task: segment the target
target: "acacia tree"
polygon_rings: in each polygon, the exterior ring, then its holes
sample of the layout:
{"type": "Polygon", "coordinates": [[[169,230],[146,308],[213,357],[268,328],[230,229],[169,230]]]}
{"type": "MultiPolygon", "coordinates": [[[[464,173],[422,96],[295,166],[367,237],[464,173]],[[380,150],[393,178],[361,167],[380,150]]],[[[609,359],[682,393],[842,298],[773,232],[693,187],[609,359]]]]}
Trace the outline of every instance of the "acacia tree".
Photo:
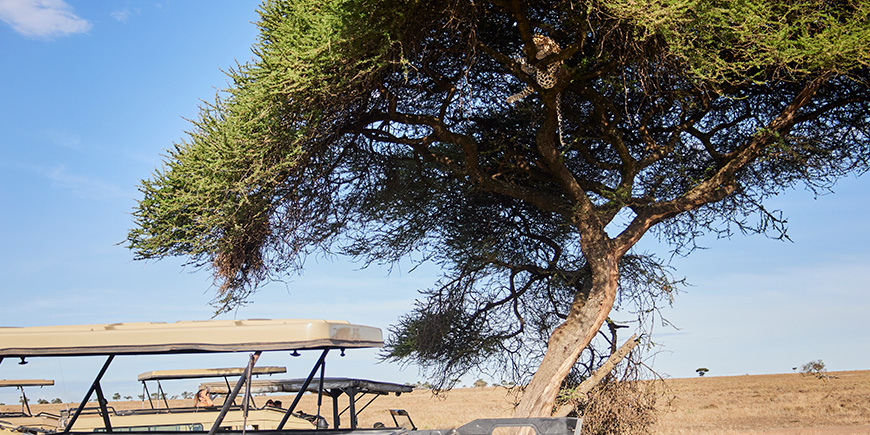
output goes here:
{"type": "Polygon", "coordinates": [[[223,311],[246,301],[261,282],[298,269],[311,252],[343,252],[367,262],[432,261],[442,266],[445,274],[391,330],[387,356],[435,368],[445,378],[506,356],[539,364],[516,411],[516,416],[550,415],[560,385],[622,297],[648,303],[670,290],[670,278],[655,257],[630,251],[650,231],[680,250],[690,247],[698,234],[737,230],[785,236],[785,222],[763,200],[801,182],[813,189],[828,189],[840,176],[866,170],[868,150],[868,61],[870,57],[870,3],[857,0],[684,0],[470,1],[294,0],[263,3],[255,60],[230,71],[232,86],[203,108],[188,139],[171,149],[165,167],[144,182],[128,244],[142,260],[179,254],[214,270],[219,288],[216,302],[223,311]],[[530,87],[515,105],[506,99],[530,87]],[[542,354],[527,350],[539,343],[542,354]]]}

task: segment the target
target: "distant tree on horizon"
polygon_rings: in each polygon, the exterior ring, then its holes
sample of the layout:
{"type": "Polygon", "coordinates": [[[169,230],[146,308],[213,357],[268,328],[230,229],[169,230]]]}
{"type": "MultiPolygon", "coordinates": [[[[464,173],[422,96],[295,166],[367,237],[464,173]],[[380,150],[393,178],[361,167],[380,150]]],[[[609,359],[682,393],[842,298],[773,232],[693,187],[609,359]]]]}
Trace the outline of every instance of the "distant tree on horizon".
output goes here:
{"type": "Polygon", "coordinates": [[[804,375],[813,376],[819,379],[826,380],[832,378],[832,376],[828,374],[825,364],[821,359],[817,359],[809,362],[801,366],[800,372],[804,375]]]}

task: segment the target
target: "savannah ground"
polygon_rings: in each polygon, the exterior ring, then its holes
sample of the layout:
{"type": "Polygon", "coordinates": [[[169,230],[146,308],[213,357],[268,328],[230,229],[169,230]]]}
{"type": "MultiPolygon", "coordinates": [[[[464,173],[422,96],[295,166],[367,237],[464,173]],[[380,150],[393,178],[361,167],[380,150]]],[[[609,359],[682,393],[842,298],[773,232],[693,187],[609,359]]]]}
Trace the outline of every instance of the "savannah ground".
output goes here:
{"type": "MultiPolygon", "coordinates": [[[[652,434],[870,434],[870,371],[829,372],[832,378],[825,380],[799,374],[755,375],[724,377],[713,376],[667,380],[660,389],[662,394],[658,403],[661,414],[652,434]]],[[[362,413],[359,425],[370,427],[377,421],[392,423],[387,409],[406,409],[419,428],[442,428],[455,427],[477,418],[511,416],[514,398],[507,389],[501,387],[457,388],[443,398],[434,396],[426,390],[379,398],[362,413]]],[[[310,413],[316,412],[316,397],[308,395],[302,400],[301,409],[310,413]]],[[[57,412],[58,408],[75,405],[42,405],[32,404],[33,413],[42,411],[57,412]]],[[[139,408],[143,406],[141,402],[113,402],[109,404],[117,409],[139,408]]],[[[331,417],[330,401],[325,400],[320,414],[331,417]]],[[[173,406],[190,406],[191,400],[171,401],[173,406]]],[[[19,410],[20,406],[0,406],[1,411],[19,410]]],[[[267,398],[255,397],[255,404],[262,405],[267,398]]],[[[293,398],[279,397],[286,407],[293,398]]]]}

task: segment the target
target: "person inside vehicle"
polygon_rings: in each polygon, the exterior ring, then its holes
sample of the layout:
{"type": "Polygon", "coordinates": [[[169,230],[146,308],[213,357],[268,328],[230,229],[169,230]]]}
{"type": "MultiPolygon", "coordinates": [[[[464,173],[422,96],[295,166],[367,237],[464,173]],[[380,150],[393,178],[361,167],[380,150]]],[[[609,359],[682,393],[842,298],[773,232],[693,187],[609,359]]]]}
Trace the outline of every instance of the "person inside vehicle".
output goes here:
{"type": "Polygon", "coordinates": [[[212,400],[209,396],[207,387],[199,390],[196,394],[194,401],[194,407],[211,407],[215,405],[212,400]]]}

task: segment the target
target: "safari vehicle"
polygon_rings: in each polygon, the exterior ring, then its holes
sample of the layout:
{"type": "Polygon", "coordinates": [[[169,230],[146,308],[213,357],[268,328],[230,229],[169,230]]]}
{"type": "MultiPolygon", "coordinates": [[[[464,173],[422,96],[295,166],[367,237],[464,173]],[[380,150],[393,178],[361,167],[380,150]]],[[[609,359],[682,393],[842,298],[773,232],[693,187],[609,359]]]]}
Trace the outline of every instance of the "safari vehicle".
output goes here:
{"type": "MultiPolygon", "coordinates": [[[[230,386],[230,378],[237,379],[245,374],[246,367],[231,368],[186,369],[180,370],[159,370],[142,373],[137,377],[143,386],[143,398],[147,397],[150,408],[131,410],[117,410],[107,407],[110,413],[114,431],[150,430],[201,431],[210,426],[222,409],[215,406],[196,407],[192,401],[191,406],[181,407],[170,407],[161,381],[212,378],[223,378],[225,385],[230,386]],[[157,404],[152,398],[148,388],[149,380],[157,384],[157,404]],[[162,399],[163,407],[159,406],[162,399]]],[[[244,396],[249,405],[233,403],[223,421],[223,426],[240,429],[246,427],[253,429],[275,429],[284,417],[284,410],[265,406],[257,407],[252,397],[244,396]]],[[[86,408],[76,422],[76,431],[103,431],[104,422],[98,408],[86,408]]],[[[310,421],[301,417],[299,413],[294,413],[285,423],[286,429],[313,429],[315,425],[310,421]]],[[[265,366],[252,368],[251,376],[286,373],[286,367],[265,366]]]]}
{"type": "MultiPolygon", "coordinates": [[[[212,378],[223,378],[228,387],[230,378],[238,378],[244,374],[245,367],[235,367],[233,368],[182,369],[180,370],[158,370],[146,372],[138,375],[137,380],[143,384],[143,397],[148,398],[149,404],[152,409],[160,408],[159,402],[162,398],[165,407],[169,408],[168,400],[162,386],[161,381],[172,380],[182,380],[212,378]],[[157,388],[156,396],[158,400],[156,408],[148,389],[148,381],[155,381],[157,388]]],[[[254,367],[252,371],[253,376],[278,374],[279,373],[286,373],[286,367],[264,366],[266,367],[254,367]]]]}
{"type": "MultiPolygon", "coordinates": [[[[307,392],[313,393],[324,394],[332,399],[333,418],[332,423],[333,429],[342,427],[341,417],[346,411],[349,416],[349,427],[355,430],[358,426],[358,416],[379,396],[392,393],[397,396],[414,390],[412,386],[392,383],[350,378],[324,378],[316,379],[307,385],[307,392]],[[342,396],[346,396],[347,405],[342,411],[338,401],[342,396]],[[366,397],[370,398],[362,407],[358,406],[366,397]]],[[[280,380],[254,380],[245,389],[253,394],[282,393],[299,393],[304,390],[307,378],[280,380]]],[[[229,386],[214,382],[200,384],[200,390],[204,389],[217,394],[227,394],[231,391],[229,386]]],[[[318,420],[320,428],[329,427],[325,420],[318,420]]],[[[320,410],[316,413],[319,417],[320,410]]]]}
{"type": "Polygon", "coordinates": [[[104,356],[105,360],[76,410],[61,422],[57,432],[65,434],[76,433],[129,432],[155,435],[174,434],[183,431],[212,435],[218,432],[233,435],[256,429],[262,434],[289,435],[404,435],[487,435],[498,427],[530,427],[539,435],[579,435],[581,423],[577,418],[491,419],[476,420],[456,429],[432,430],[415,430],[399,427],[363,428],[319,428],[312,426],[306,430],[292,429],[290,423],[302,396],[312,384],[317,386],[319,403],[326,391],[325,364],[329,352],[358,348],[383,347],[383,340],[380,328],[351,324],[345,321],[270,319],[240,320],[190,321],[171,323],[125,323],[90,325],[0,328],[0,363],[7,358],[86,356],[104,356]],[[177,425],[163,419],[166,424],[146,426],[119,426],[120,414],[109,409],[101,387],[101,380],[116,357],[162,354],[233,353],[250,352],[245,369],[227,396],[212,422],[201,427],[193,425],[177,425]],[[281,413],[281,419],[274,429],[256,426],[249,401],[243,401],[240,421],[228,421],[228,414],[240,405],[233,405],[244,386],[251,384],[251,375],[262,352],[290,352],[309,351],[320,352],[310,373],[303,381],[291,404],[285,409],[265,407],[281,413]],[[91,412],[102,420],[102,427],[86,427],[80,424],[91,412]],[[95,394],[98,406],[88,409],[87,405],[95,394]]]}
{"type": "Polygon", "coordinates": [[[14,380],[5,380],[0,380],[0,387],[13,387],[18,388],[21,392],[21,398],[22,408],[20,412],[8,412],[0,413],[0,427],[4,427],[8,429],[14,429],[20,427],[28,427],[43,430],[52,430],[57,428],[60,417],[54,414],[43,412],[33,415],[31,411],[24,387],[30,387],[37,386],[41,387],[54,385],[54,380],[38,379],[14,380]]]}

